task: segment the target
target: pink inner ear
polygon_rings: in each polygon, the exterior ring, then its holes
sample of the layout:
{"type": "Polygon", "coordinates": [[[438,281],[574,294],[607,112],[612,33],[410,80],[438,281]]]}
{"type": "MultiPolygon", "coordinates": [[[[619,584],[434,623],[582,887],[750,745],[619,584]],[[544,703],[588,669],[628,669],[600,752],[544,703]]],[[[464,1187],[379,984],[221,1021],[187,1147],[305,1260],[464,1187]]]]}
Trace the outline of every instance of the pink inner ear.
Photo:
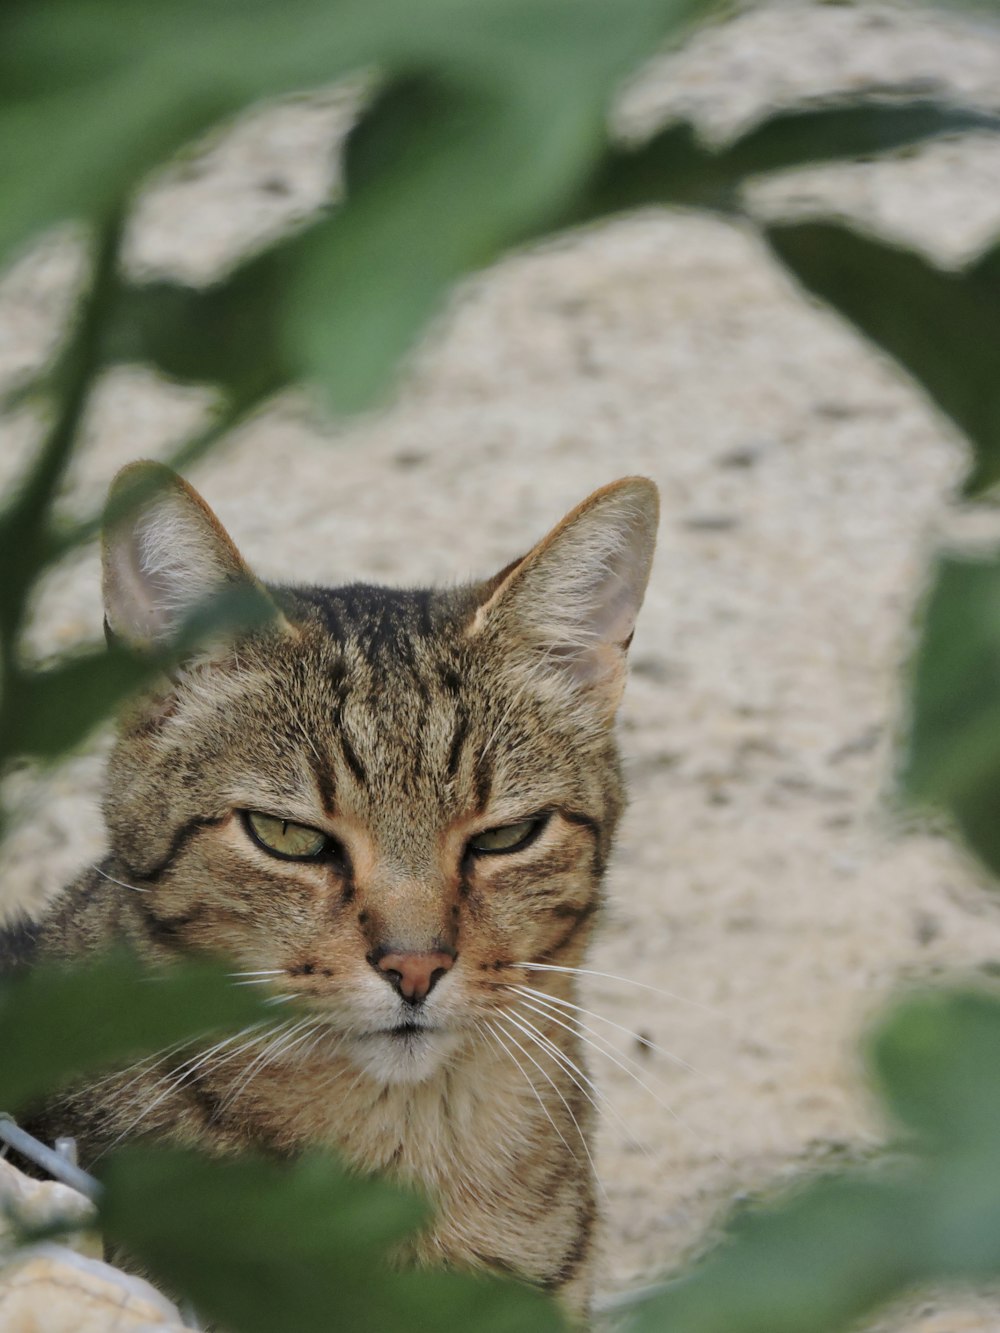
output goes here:
{"type": "Polygon", "coordinates": [[[228,542],[185,495],[168,492],[126,523],[119,524],[105,536],[105,599],[107,616],[114,630],[128,639],[148,642],[168,638],[186,614],[242,570],[238,555],[228,542]]]}
{"type": "Polygon", "coordinates": [[[631,637],[650,571],[656,529],[657,507],[655,487],[643,479],[628,479],[595,494],[566,519],[506,575],[480,610],[472,632],[491,622],[498,626],[501,637],[512,643],[528,643],[542,663],[577,686],[606,685],[609,705],[616,704],[623,678],[623,656],[631,637]]]}
{"type": "Polygon", "coordinates": [[[116,534],[113,540],[105,542],[104,561],[104,596],[106,617],[114,633],[128,640],[142,642],[153,642],[164,632],[166,625],[158,613],[156,597],[150,595],[149,579],[144,570],[140,537],[134,529],[123,533],[116,534]]]}
{"type": "Polygon", "coordinates": [[[594,638],[600,642],[618,647],[626,646],[634,631],[636,617],[641,604],[648,575],[648,564],[637,570],[632,550],[626,550],[611,557],[610,568],[594,589],[591,622],[594,638]]]}

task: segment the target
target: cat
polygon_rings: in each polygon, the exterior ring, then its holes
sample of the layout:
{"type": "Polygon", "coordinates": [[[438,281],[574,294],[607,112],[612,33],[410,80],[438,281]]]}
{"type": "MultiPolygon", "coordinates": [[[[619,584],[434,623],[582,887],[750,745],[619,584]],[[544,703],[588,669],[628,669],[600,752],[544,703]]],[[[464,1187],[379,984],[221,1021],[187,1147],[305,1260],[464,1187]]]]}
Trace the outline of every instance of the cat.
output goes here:
{"type": "Polygon", "coordinates": [[[558,1294],[571,1313],[586,1315],[593,1281],[596,1209],[591,1147],[593,1107],[574,1019],[576,979],[601,901],[604,871],[624,800],[614,723],[635,622],[649,576],[658,519],[657,490],[647,478],[628,477],[594,492],[526,555],[483,582],[444,590],[259,585],[210,509],[190,485],[159,463],[126,467],[112,486],[113,503],[139,482],[142,502],[109,521],[102,538],[106,633],[139,649],[164,644],[197,604],[223,589],[250,585],[271,599],[272,621],[196,654],[123,712],[103,800],[110,851],[30,927],[0,932],[0,962],[80,958],[124,941],[154,965],[199,952],[226,955],[240,981],[301,998],[311,1016],[249,1033],[211,1050],[153,1061],[79,1089],[46,1108],[31,1128],[44,1135],[75,1134],[85,1166],[122,1137],[144,1134],[218,1151],[333,1149],[351,1166],[417,1185],[436,1203],[436,1221],[412,1246],[417,1262],[510,1273],[558,1294]]]}

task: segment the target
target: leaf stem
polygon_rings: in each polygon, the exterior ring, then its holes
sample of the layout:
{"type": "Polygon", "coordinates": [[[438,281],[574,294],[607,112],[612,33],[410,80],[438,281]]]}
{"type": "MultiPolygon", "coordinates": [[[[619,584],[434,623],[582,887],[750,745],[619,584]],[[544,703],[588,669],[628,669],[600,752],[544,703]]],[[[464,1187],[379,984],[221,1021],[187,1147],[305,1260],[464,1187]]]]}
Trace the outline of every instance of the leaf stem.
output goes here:
{"type": "MultiPolygon", "coordinates": [[[[226,435],[242,423],[259,405],[259,399],[237,406],[227,403],[217,409],[201,431],[186,440],[163,462],[174,471],[182,471],[197,462],[226,435]]],[[[96,538],[104,525],[134,508],[143,499],[143,488],[139,486],[128,491],[119,501],[57,533],[49,535],[45,563],[51,563],[63,557],[76,548],[96,538]]]]}
{"type": "Polygon", "coordinates": [[[0,567],[3,579],[3,595],[0,599],[0,636],[4,658],[3,675],[8,678],[30,588],[50,556],[48,513],[77,443],[81,424],[101,367],[102,332],[117,289],[119,256],[123,229],[123,211],[116,207],[97,231],[90,287],[80,302],[76,325],[54,377],[61,390],[56,416],[25,484],[11,506],[0,517],[0,567]]]}

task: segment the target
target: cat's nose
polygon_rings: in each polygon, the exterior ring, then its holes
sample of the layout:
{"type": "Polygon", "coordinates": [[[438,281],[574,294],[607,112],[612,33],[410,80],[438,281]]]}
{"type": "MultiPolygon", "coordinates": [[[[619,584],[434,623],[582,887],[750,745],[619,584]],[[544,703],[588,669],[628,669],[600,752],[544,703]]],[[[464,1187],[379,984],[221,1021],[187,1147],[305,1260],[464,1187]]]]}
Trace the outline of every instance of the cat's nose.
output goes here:
{"type": "Polygon", "coordinates": [[[404,1000],[412,1004],[420,1003],[453,965],[455,958],[454,951],[389,952],[374,960],[374,965],[396,989],[404,1000]]]}

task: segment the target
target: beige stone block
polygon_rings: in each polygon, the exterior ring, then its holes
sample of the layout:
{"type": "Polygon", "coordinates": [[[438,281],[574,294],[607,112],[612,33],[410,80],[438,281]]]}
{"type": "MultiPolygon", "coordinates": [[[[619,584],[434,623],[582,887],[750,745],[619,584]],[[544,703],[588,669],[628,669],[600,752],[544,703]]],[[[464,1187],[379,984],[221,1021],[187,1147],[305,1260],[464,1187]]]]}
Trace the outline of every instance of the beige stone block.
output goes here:
{"type": "Polygon", "coordinates": [[[0,1271],[0,1328],[5,1333],[113,1333],[145,1333],[148,1329],[161,1333],[179,1333],[184,1327],[179,1311],[146,1281],[126,1274],[101,1261],[86,1257],[62,1246],[43,1244],[24,1251],[0,1271]]]}
{"type": "Polygon", "coordinates": [[[101,1240],[93,1229],[95,1210],[91,1201],[69,1186],[53,1181],[36,1180],[24,1174],[7,1161],[0,1159],[0,1252],[12,1242],[15,1223],[32,1228],[49,1226],[56,1222],[67,1222],[78,1226],[80,1231],[63,1242],[67,1247],[95,1259],[102,1258],[101,1240]]]}

